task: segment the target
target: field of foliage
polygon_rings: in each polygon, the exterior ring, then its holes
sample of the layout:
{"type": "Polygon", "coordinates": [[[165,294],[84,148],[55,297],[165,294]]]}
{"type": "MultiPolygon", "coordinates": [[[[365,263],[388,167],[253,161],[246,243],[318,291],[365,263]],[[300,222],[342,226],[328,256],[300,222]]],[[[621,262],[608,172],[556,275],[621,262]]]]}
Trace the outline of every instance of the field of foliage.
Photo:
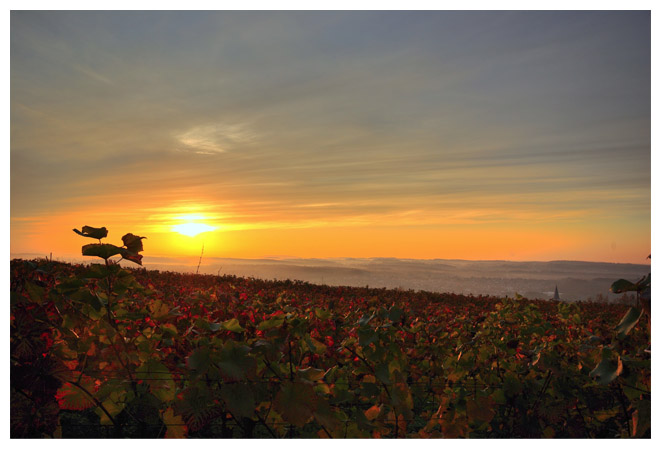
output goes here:
{"type": "MultiPolygon", "coordinates": [[[[115,438],[119,437],[222,438],[605,438],[650,437],[650,330],[647,316],[639,309],[621,305],[558,302],[365,288],[331,287],[288,281],[266,281],[225,276],[194,275],[123,268],[113,262],[100,243],[86,251],[100,252],[106,264],[72,265],[45,260],[11,261],[11,437],[115,438]]],[[[140,238],[129,234],[120,256],[139,264],[140,238]]]]}

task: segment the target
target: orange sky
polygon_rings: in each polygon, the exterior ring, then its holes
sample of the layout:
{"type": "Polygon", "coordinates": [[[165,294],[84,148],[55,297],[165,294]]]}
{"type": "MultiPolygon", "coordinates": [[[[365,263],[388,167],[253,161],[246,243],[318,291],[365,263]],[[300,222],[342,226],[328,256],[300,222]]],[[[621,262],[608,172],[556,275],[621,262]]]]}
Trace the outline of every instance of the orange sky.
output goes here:
{"type": "Polygon", "coordinates": [[[643,11],[583,12],[213,12],[60,12],[16,11],[11,13],[11,252],[67,257],[79,254],[81,245],[92,242],[70,231],[85,225],[109,228],[108,243],[119,244],[124,233],[146,236],[144,256],[199,256],[203,244],[208,257],[381,257],[528,260],[574,260],[643,263],[651,250],[650,13],[643,11]],[[191,238],[175,232],[173,227],[190,222],[205,224],[216,229],[191,238]]]}
{"type": "Polygon", "coordinates": [[[392,217],[382,222],[361,222],[355,216],[343,222],[339,218],[331,222],[287,221],[285,216],[265,222],[225,220],[203,208],[193,213],[174,208],[170,215],[158,211],[135,221],[127,214],[90,210],[50,216],[46,221],[33,223],[28,227],[13,226],[12,231],[12,253],[16,247],[27,253],[53,254],[57,258],[79,256],[80,246],[93,242],[72,232],[72,226],[80,229],[83,225],[106,226],[110,232],[104,242],[121,245],[121,236],[129,232],[146,237],[144,254],[150,256],[199,256],[202,246],[206,257],[258,258],[267,257],[292,257],[315,258],[338,257],[374,257],[525,260],[587,260],[636,263],[646,263],[645,257],[649,251],[649,243],[644,237],[648,230],[643,222],[633,237],[620,239],[629,225],[625,223],[606,229],[592,229],[580,223],[532,222],[526,221],[514,225],[510,222],[486,223],[466,219],[455,222],[419,224],[407,217],[392,217]],[[218,229],[191,237],[175,232],[175,225],[183,223],[204,223],[218,229]],[[16,233],[13,229],[31,229],[31,233],[16,233]]]}

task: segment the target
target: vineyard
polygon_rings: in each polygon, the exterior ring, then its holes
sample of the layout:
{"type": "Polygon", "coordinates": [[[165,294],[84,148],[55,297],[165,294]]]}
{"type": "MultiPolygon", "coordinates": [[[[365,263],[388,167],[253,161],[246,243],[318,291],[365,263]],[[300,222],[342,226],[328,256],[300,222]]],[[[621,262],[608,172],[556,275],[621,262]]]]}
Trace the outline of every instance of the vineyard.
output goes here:
{"type": "MultiPolygon", "coordinates": [[[[588,302],[572,303],[365,288],[331,287],[291,281],[268,281],[225,276],[196,275],[123,268],[109,258],[116,255],[140,264],[141,238],[127,233],[122,247],[98,243],[83,246],[83,254],[101,257],[105,264],[73,265],[47,260],[11,260],[11,437],[16,438],[605,438],[650,437],[650,322],[641,308],[588,302]]],[[[618,283],[620,289],[640,292],[647,284],[618,283]]],[[[78,234],[100,239],[92,227],[78,234]]]]}

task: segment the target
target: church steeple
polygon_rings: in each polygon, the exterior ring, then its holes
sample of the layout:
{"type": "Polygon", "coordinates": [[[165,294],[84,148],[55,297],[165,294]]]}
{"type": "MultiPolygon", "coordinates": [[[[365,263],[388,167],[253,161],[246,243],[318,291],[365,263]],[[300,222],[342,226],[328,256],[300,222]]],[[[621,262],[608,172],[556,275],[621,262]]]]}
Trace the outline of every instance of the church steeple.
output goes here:
{"type": "Polygon", "coordinates": [[[560,300],[558,289],[556,284],[555,289],[553,300],[560,300]]]}

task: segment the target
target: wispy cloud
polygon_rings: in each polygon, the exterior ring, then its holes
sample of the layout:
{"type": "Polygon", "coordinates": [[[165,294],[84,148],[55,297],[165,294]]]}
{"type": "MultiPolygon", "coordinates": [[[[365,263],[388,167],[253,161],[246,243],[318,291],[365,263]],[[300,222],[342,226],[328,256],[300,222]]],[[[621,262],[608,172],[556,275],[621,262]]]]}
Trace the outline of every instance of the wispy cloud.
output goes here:
{"type": "Polygon", "coordinates": [[[114,85],[115,83],[106,77],[95,71],[87,67],[82,66],[78,65],[73,65],[74,69],[95,80],[109,85],[114,85]]]}
{"type": "Polygon", "coordinates": [[[196,126],[175,137],[191,151],[202,154],[206,154],[223,153],[234,148],[239,145],[251,142],[257,136],[244,124],[217,124],[213,125],[196,126]]]}

